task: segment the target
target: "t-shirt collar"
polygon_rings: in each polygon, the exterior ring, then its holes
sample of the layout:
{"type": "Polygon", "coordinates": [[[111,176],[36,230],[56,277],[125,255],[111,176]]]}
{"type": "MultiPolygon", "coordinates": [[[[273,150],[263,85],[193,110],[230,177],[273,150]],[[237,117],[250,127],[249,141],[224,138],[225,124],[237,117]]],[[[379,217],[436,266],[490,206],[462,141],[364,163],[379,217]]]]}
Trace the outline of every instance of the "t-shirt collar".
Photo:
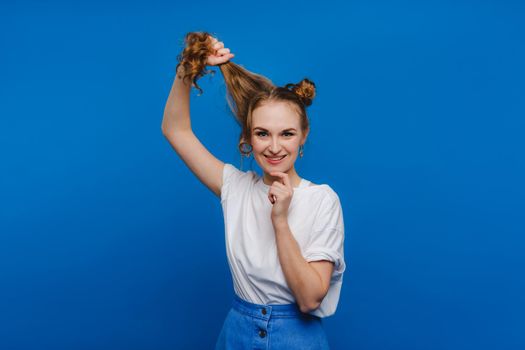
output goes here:
{"type": "MultiPolygon", "coordinates": [[[[262,189],[263,189],[267,191],[269,190],[270,186],[265,184],[263,181],[263,178],[260,176],[258,176],[258,179],[256,185],[257,185],[262,189]]],[[[309,186],[310,183],[311,182],[303,178],[301,178],[301,180],[298,186],[299,187],[294,187],[294,190],[305,188],[309,186]]]]}

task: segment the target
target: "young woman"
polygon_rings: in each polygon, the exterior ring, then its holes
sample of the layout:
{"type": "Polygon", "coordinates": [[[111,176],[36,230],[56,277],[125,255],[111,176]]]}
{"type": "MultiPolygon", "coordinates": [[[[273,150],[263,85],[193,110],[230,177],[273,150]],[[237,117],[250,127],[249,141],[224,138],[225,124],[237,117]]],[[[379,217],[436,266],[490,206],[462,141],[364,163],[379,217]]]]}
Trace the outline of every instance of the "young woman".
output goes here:
{"type": "Polygon", "coordinates": [[[317,185],[299,176],[294,165],[298,155],[303,157],[303,147],[309,132],[309,123],[305,108],[310,105],[315,94],[315,84],[307,78],[298,83],[277,87],[267,78],[253,73],[230,61],[234,56],[224,44],[206,32],[187,33],[185,40],[186,45],[178,60],[176,77],[166,104],[162,126],[163,134],[191,171],[220,199],[224,215],[227,257],[234,284],[234,299],[216,343],[216,349],[329,349],[321,318],[334,314],[338,303],[345,266],[343,245],[344,241],[344,227],[342,211],[338,195],[326,184],[317,185]],[[195,80],[211,71],[205,71],[206,65],[219,67],[226,82],[228,103],[241,129],[239,148],[242,156],[252,155],[262,170],[263,177],[252,171],[243,171],[231,164],[218,160],[202,144],[192,132],[189,109],[189,97],[191,86],[201,90],[195,80]]]}

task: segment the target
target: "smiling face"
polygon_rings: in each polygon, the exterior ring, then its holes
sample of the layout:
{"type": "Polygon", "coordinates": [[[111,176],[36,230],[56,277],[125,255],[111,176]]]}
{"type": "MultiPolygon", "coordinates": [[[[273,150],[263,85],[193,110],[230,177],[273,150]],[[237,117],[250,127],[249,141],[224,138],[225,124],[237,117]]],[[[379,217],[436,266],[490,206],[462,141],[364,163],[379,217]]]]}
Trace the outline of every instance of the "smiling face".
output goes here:
{"type": "Polygon", "coordinates": [[[303,133],[301,129],[300,116],[288,103],[280,101],[270,101],[256,108],[252,113],[251,143],[254,157],[264,173],[263,180],[265,184],[270,185],[280,178],[270,176],[270,172],[276,171],[288,173],[291,182],[293,187],[298,186],[300,179],[295,170],[294,164],[298,156],[299,146],[304,144],[307,134],[303,133]]]}

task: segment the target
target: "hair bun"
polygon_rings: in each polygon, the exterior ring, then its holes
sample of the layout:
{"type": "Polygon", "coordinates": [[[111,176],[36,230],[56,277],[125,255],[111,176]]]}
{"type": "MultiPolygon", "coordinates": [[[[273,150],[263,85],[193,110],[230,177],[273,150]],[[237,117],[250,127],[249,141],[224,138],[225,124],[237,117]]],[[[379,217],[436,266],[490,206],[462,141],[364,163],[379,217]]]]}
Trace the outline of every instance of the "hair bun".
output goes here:
{"type": "Polygon", "coordinates": [[[306,78],[296,84],[290,83],[284,87],[294,92],[301,100],[305,106],[310,106],[315,95],[315,86],[314,82],[306,78]]]}

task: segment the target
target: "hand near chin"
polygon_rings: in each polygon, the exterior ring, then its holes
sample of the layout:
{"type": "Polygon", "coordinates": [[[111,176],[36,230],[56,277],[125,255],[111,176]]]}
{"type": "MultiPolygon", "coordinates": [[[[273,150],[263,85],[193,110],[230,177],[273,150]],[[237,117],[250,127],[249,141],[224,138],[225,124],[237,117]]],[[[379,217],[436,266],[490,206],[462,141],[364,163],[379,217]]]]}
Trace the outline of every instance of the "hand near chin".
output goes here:
{"type": "Polygon", "coordinates": [[[271,217],[273,223],[282,222],[287,220],[288,213],[288,209],[292,199],[293,195],[293,188],[290,181],[288,174],[281,172],[271,172],[270,175],[275,176],[280,178],[280,181],[274,181],[272,184],[268,193],[268,197],[273,206],[272,208],[271,217]]]}

